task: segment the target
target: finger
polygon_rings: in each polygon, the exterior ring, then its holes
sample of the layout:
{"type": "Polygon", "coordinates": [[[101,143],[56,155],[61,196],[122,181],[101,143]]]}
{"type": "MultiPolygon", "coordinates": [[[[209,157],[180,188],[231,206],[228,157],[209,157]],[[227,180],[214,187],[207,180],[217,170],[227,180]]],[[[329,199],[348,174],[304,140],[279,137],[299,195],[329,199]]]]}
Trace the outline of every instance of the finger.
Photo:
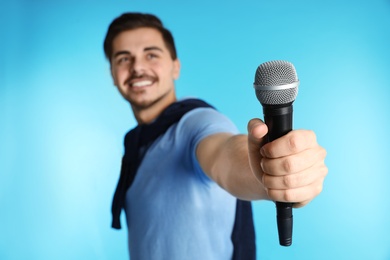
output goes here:
{"type": "Polygon", "coordinates": [[[302,151],[302,152],[288,156],[274,159],[262,158],[261,163],[261,167],[264,172],[270,175],[279,176],[289,175],[296,173],[301,172],[310,168],[314,165],[319,162],[323,163],[326,155],[326,151],[322,147],[318,146],[317,147],[302,151]]]}
{"type": "Polygon", "coordinates": [[[312,201],[313,200],[307,200],[302,202],[296,203],[291,204],[293,205],[293,208],[299,208],[303,207],[312,201]]]}
{"type": "Polygon", "coordinates": [[[308,186],[312,184],[324,179],[328,172],[327,168],[323,162],[319,162],[311,167],[300,172],[292,174],[281,176],[275,176],[264,173],[262,176],[262,182],[264,186],[268,189],[275,189],[280,190],[301,188],[302,187],[308,186]]]}
{"type": "Polygon", "coordinates": [[[260,163],[261,159],[260,148],[265,143],[264,136],[268,133],[268,129],[264,122],[259,119],[251,119],[248,124],[248,143],[249,161],[252,171],[259,180],[261,180],[262,174],[260,163]]]}
{"type": "Polygon", "coordinates": [[[311,200],[319,194],[320,194],[323,188],[323,179],[321,179],[316,182],[306,186],[294,189],[279,190],[275,189],[266,189],[267,193],[271,200],[276,201],[282,202],[286,202],[302,204],[311,200]]]}
{"type": "Polygon", "coordinates": [[[250,147],[251,150],[255,150],[258,152],[260,151],[260,147],[264,142],[264,136],[268,133],[268,129],[266,125],[262,120],[258,119],[253,119],[249,121],[248,126],[248,139],[250,147]]]}
{"type": "Polygon", "coordinates": [[[318,146],[316,139],[316,136],[314,132],[310,130],[293,130],[287,134],[263,146],[261,150],[261,154],[265,157],[270,158],[278,158],[298,153],[305,150],[318,146]]]}

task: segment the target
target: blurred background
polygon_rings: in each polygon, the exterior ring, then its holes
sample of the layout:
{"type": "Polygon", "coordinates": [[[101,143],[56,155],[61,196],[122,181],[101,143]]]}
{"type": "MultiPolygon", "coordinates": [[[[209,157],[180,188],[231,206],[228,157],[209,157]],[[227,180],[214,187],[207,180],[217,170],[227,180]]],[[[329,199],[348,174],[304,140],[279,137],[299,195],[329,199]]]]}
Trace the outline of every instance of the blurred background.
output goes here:
{"type": "Polygon", "coordinates": [[[117,16],[129,10],[157,14],[174,35],[183,70],[176,86],[179,97],[199,97],[211,103],[233,120],[242,132],[246,134],[246,124],[252,117],[262,117],[262,110],[252,86],[257,65],[269,60],[288,60],[294,64],[301,82],[298,97],[294,104],[294,128],[313,129],[317,134],[319,143],[327,149],[329,173],[322,194],[303,209],[294,210],[294,227],[293,246],[286,248],[278,245],[274,203],[268,202],[254,202],[254,209],[257,237],[258,259],[390,259],[390,189],[389,157],[390,137],[390,0],[324,1],[270,1],[258,0],[213,2],[204,0],[192,1],[167,0],[163,1],[117,0],[113,1],[39,0],[4,0],[0,5],[0,259],[128,259],[126,228],[119,231],[111,229],[111,200],[119,176],[124,134],[136,124],[130,108],[113,86],[108,63],[104,57],[102,45],[108,25],[117,16]]]}

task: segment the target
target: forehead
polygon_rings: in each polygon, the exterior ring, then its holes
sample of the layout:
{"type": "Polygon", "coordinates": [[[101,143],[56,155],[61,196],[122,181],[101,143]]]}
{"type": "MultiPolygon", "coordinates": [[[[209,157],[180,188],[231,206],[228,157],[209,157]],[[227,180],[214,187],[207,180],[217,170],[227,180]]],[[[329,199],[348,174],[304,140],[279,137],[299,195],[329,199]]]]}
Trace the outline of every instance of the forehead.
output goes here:
{"type": "Polygon", "coordinates": [[[113,41],[113,54],[118,51],[124,50],[128,50],[133,52],[138,51],[143,51],[144,48],[150,46],[156,46],[161,48],[166,49],[161,33],[157,30],[153,28],[142,27],[137,29],[127,30],[122,32],[115,37],[113,41]]]}

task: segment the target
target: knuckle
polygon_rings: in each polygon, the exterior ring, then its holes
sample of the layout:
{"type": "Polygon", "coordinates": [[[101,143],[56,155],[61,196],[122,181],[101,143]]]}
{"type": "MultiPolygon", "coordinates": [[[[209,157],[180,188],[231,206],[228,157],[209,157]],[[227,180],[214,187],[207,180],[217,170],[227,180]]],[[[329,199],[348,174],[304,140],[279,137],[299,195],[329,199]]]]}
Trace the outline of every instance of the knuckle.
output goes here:
{"type": "Polygon", "coordinates": [[[319,175],[317,176],[325,177],[328,173],[329,169],[328,168],[324,162],[325,161],[320,161],[320,162],[316,164],[313,168],[313,170],[319,175]]]}
{"type": "Polygon", "coordinates": [[[291,134],[288,139],[288,144],[289,150],[293,152],[297,152],[298,151],[299,139],[298,135],[296,134],[291,134]]]}
{"type": "Polygon", "coordinates": [[[282,163],[282,169],[287,173],[292,173],[293,171],[293,161],[292,163],[291,159],[287,158],[285,158],[282,163]]]}
{"type": "Polygon", "coordinates": [[[327,151],[322,147],[320,147],[320,152],[321,158],[325,158],[327,155],[327,151]]]}
{"type": "Polygon", "coordinates": [[[317,138],[315,132],[312,130],[308,130],[308,134],[311,135],[311,136],[316,143],[317,138]]]}
{"type": "Polygon", "coordinates": [[[270,188],[266,188],[267,194],[270,199],[274,201],[277,201],[281,199],[279,197],[281,196],[278,196],[278,192],[275,190],[270,188]]]}
{"type": "Polygon", "coordinates": [[[264,146],[263,147],[263,151],[266,157],[269,158],[273,158],[275,157],[274,153],[275,155],[274,151],[273,146],[272,144],[268,144],[264,146]]]}
{"type": "Polygon", "coordinates": [[[296,199],[296,195],[294,191],[295,190],[285,190],[283,193],[283,200],[286,202],[294,202],[296,201],[295,197],[296,199]]]}
{"type": "Polygon", "coordinates": [[[297,182],[296,183],[295,177],[294,177],[291,175],[287,175],[283,177],[283,184],[285,188],[293,188],[295,187],[297,182]]]}
{"type": "Polygon", "coordinates": [[[323,186],[321,182],[318,186],[317,184],[316,193],[316,195],[318,195],[322,192],[323,188],[323,186]]]}
{"type": "Polygon", "coordinates": [[[328,168],[324,165],[325,166],[321,167],[321,173],[322,173],[324,177],[328,174],[328,168]]]}

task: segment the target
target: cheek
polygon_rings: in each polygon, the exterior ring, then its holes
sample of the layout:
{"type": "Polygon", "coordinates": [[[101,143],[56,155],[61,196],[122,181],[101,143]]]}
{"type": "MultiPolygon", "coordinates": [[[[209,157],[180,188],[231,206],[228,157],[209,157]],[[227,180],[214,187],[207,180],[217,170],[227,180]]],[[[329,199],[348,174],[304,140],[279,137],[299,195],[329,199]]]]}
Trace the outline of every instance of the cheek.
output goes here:
{"type": "Polygon", "coordinates": [[[116,87],[118,84],[116,83],[118,83],[116,75],[113,73],[112,74],[113,83],[116,87]]]}
{"type": "Polygon", "coordinates": [[[127,77],[127,73],[125,71],[121,70],[117,70],[112,72],[112,77],[114,81],[114,84],[117,86],[121,84],[125,79],[127,77]]]}
{"type": "Polygon", "coordinates": [[[115,71],[112,67],[110,71],[111,72],[111,76],[113,80],[114,85],[117,85],[117,74],[116,69],[115,71]]]}
{"type": "Polygon", "coordinates": [[[178,76],[177,70],[175,68],[172,64],[167,63],[167,64],[154,67],[154,71],[158,74],[160,78],[164,78],[168,80],[176,80],[178,76]]]}

